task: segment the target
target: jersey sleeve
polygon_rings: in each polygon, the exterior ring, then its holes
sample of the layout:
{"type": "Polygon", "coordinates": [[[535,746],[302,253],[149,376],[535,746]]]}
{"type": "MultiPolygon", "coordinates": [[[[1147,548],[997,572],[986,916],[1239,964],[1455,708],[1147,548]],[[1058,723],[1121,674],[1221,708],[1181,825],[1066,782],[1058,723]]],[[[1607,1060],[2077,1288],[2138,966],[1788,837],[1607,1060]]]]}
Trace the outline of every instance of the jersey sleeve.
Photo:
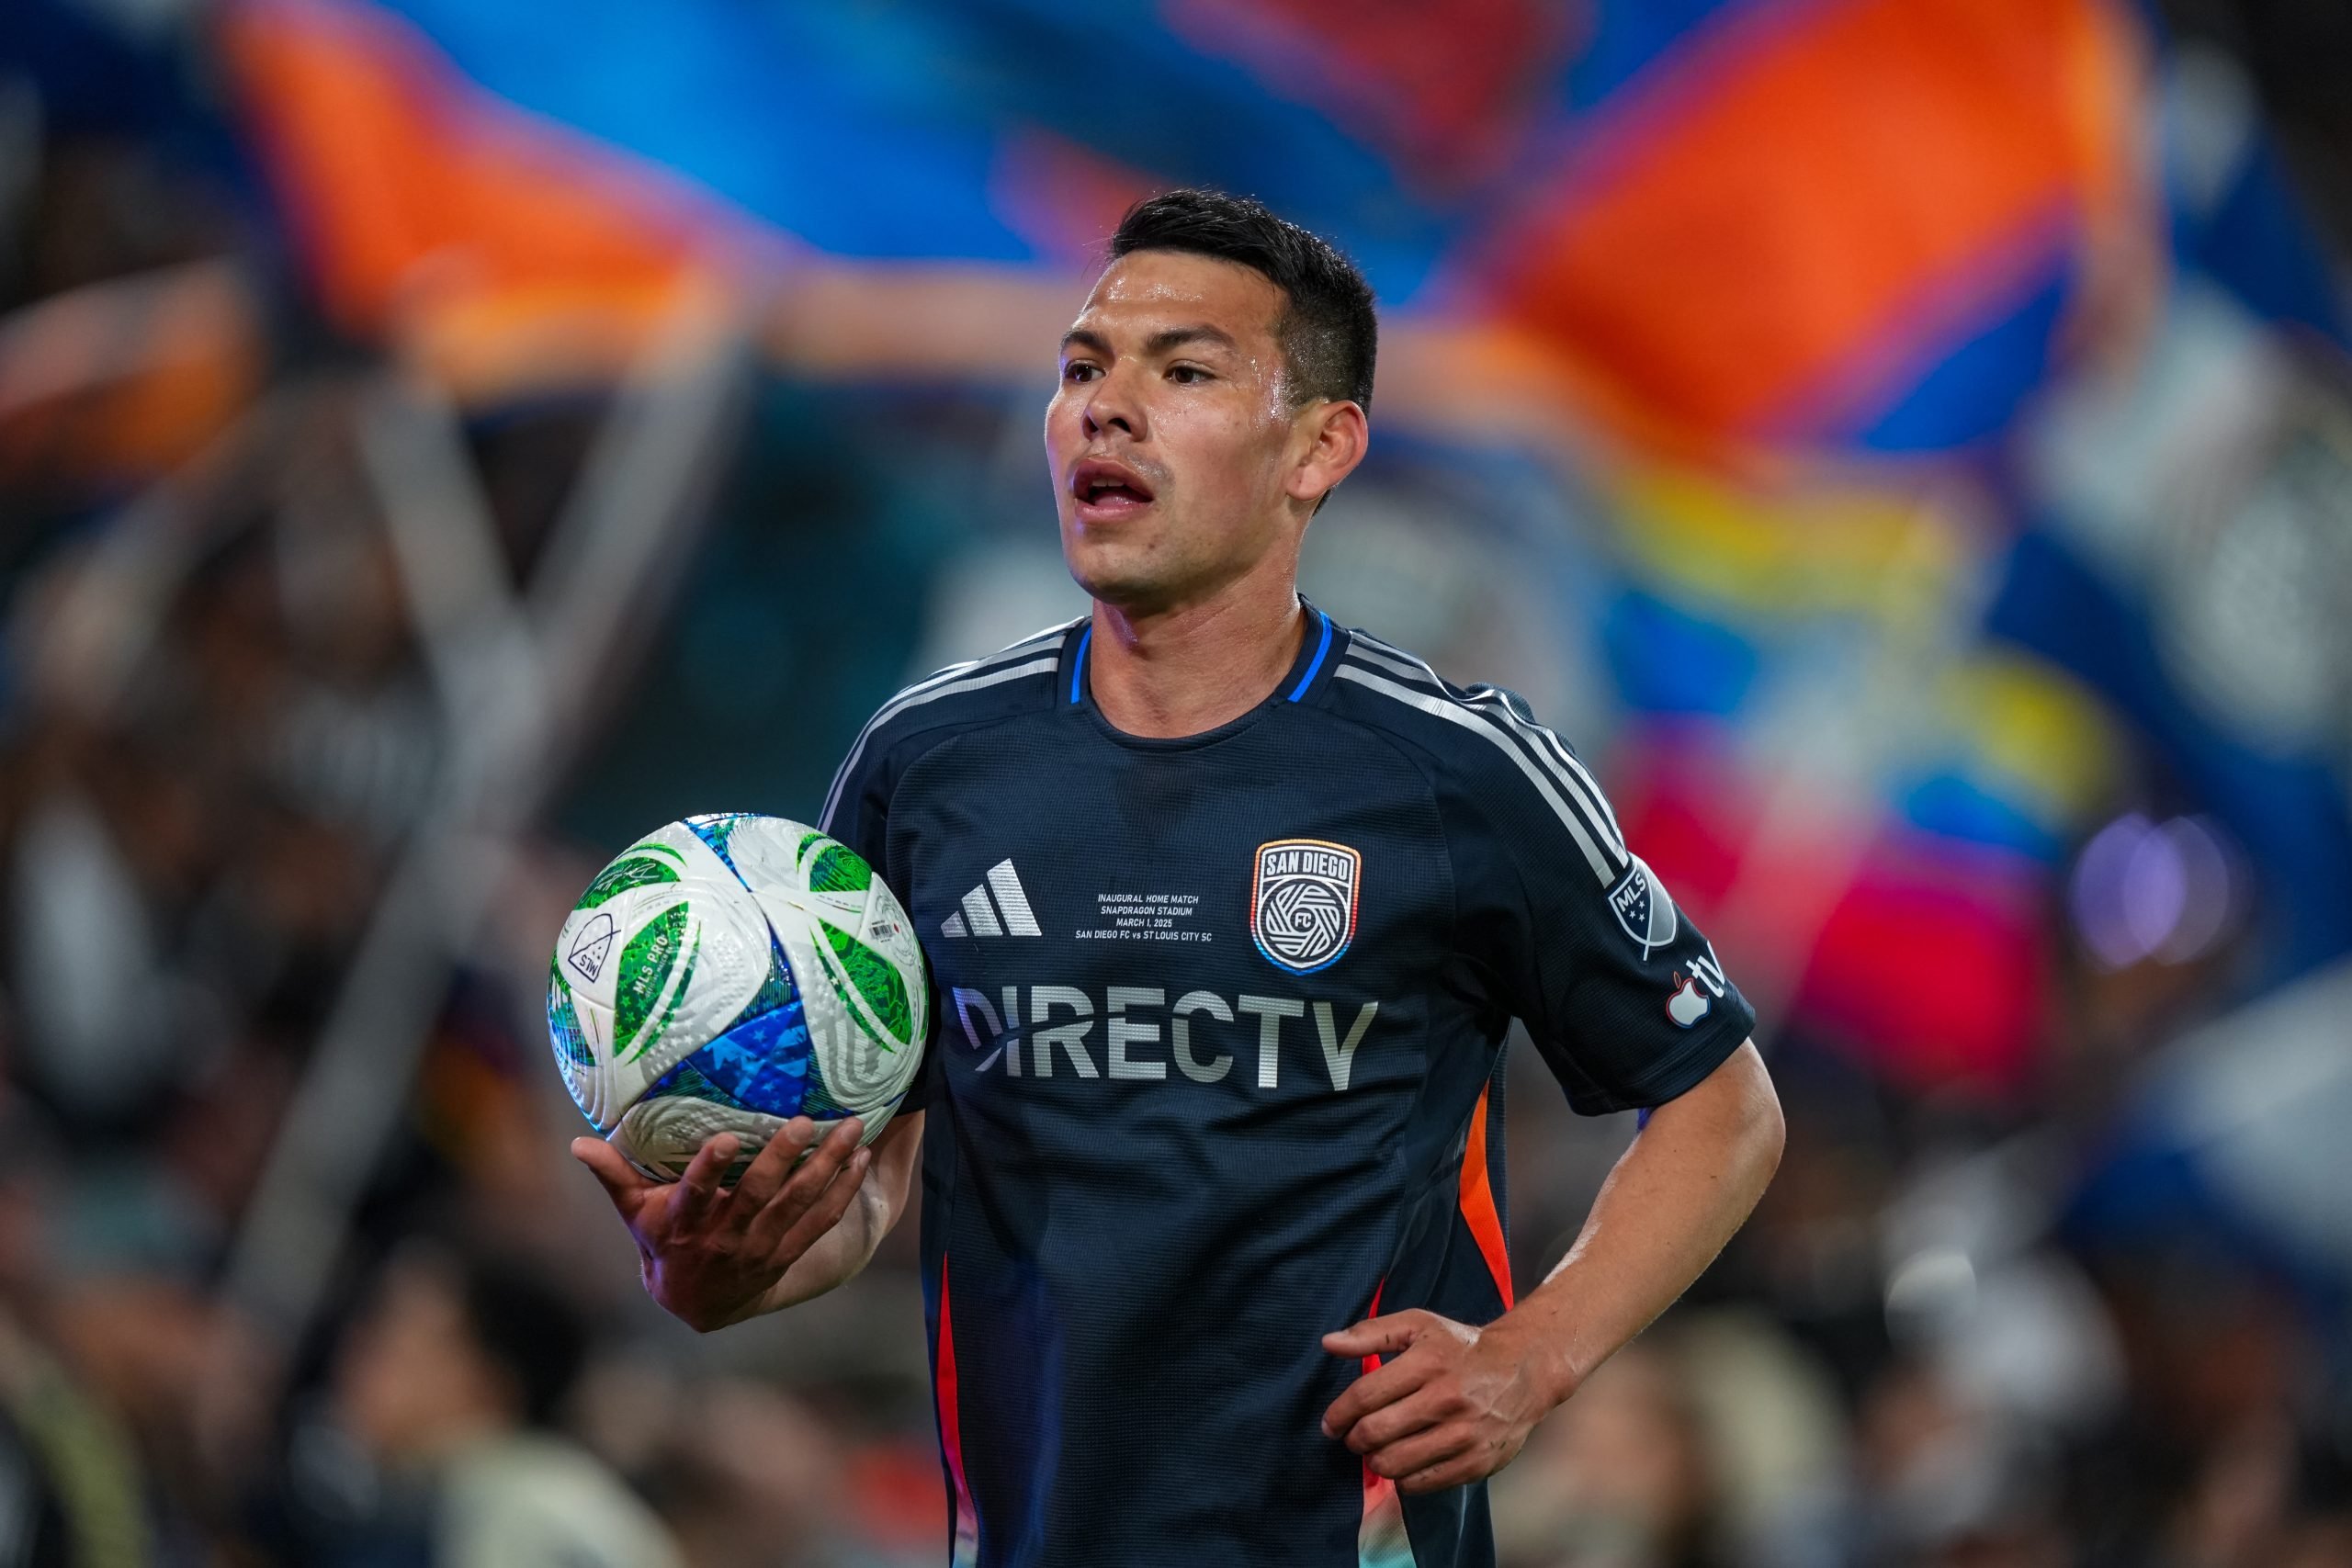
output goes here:
{"type": "Polygon", "coordinates": [[[1627,845],[1598,785],[1567,748],[1511,694],[1485,687],[1478,705],[1502,745],[1477,748],[1441,803],[1456,880],[1458,955],[1498,1005],[1521,1020],[1577,1111],[1589,1115],[1660,1104],[1696,1086],[1751,1034],[1756,1014],[1724,972],[1708,940],[1675,904],[1662,882],[1627,845]]]}
{"type": "MultiPolygon", "coordinates": [[[[893,877],[888,856],[888,809],[899,768],[891,748],[865,733],[838,771],[829,794],[819,829],[855,852],[905,904],[908,890],[893,877]]],[[[940,999],[934,984],[928,1001],[924,1062],[899,1103],[900,1114],[923,1110],[931,1100],[940,1022],[940,999]]]]}

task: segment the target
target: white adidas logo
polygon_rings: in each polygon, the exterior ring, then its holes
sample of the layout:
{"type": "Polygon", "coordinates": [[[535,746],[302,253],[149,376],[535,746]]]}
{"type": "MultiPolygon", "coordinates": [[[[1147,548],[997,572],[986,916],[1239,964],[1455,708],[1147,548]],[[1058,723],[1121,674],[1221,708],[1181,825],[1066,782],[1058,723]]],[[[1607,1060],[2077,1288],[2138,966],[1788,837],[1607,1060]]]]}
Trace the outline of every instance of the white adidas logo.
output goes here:
{"type": "Polygon", "coordinates": [[[983,885],[973,887],[963,896],[961,912],[951,914],[941,925],[942,935],[948,938],[1043,935],[1010,858],[991,867],[983,885]]]}

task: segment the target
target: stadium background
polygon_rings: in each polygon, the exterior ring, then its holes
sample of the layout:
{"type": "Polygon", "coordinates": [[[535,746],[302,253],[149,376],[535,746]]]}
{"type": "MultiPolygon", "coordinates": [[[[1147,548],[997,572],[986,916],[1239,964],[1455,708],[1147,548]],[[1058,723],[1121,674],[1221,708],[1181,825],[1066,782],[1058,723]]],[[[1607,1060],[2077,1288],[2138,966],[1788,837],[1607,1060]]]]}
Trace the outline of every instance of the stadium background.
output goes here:
{"type": "MultiPolygon", "coordinates": [[[[1385,302],[1374,455],[1309,534],[1305,586],[1338,615],[1524,694],[1600,770],[1626,827],[1754,996],[1792,1123],[1787,1161],[1753,1224],[1687,1301],[1552,1420],[1494,1491],[1510,1568],[2113,1564],[2293,1568],[2352,1562],[2352,434],[2341,255],[2352,219],[2352,20],[2292,0],[1178,0],[1125,8],[924,0],[808,9],[773,0],[8,0],[0,48],[0,1559],[39,1535],[89,1562],[410,1562],[443,1390],[489,1357],[553,1396],[576,1318],[585,1366],[548,1417],[606,1468],[567,1472],[583,1508],[635,1487],[698,1565],[933,1563],[944,1532],[908,1231],[854,1287],[785,1316],[697,1340],[638,1294],[628,1244],[562,1145],[575,1129],[537,1017],[551,932],[596,863],[653,822],[721,807],[808,815],[862,717],[902,681],[1078,609],[1056,554],[1037,438],[1053,344],[1121,208],[1177,182],[1250,191],[1348,247],[1385,302]]],[[[1573,1120],[1538,1069],[1510,1097],[1508,1184],[1521,1288],[1555,1259],[1630,1124],[1573,1120]]],[[[526,1511],[541,1472],[476,1464],[466,1485],[526,1511]]]]}

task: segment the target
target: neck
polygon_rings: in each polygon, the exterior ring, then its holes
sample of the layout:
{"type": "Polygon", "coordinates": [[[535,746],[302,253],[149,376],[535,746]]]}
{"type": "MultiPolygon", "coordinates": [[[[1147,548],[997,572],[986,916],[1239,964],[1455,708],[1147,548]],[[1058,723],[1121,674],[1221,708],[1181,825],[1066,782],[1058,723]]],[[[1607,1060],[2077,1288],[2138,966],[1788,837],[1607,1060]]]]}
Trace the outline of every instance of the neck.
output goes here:
{"type": "Polygon", "coordinates": [[[1203,603],[1142,613],[1097,600],[1093,608],[1089,681],[1095,705],[1113,725],[1132,736],[1174,739],[1204,732],[1239,717],[1265,699],[1285,675],[1297,656],[1306,621],[1291,572],[1268,573],[1263,582],[1245,577],[1203,603]]]}

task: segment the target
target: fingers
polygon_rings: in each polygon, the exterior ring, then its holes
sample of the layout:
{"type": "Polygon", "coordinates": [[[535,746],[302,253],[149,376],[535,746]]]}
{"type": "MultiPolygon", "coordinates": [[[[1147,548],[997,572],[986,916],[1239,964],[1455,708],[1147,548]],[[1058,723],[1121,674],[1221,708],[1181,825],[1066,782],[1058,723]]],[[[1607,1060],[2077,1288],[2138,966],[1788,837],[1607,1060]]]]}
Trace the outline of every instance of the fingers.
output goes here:
{"type": "Polygon", "coordinates": [[[764,1252],[775,1247],[820,1198],[858,1149],[863,1125],[854,1117],[834,1125],[790,1174],[788,1179],[756,1212],[745,1214],[745,1235],[755,1251],[764,1252]]]}
{"type": "Polygon", "coordinates": [[[1475,1441],[1475,1429],[1467,1423],[1455,1422],[1436,1427],[1381,1448],[1366,1456],[1366,1462],[1375,1474],[1399,1481],[1444,1465],[1468,1453],[1475,1441]]]}
{"type": "Polygon", "coordinates": [[[1389,1474],[1402,1493],[1418,1495],[1467,1483],[1491,1474],[1501,1466],[1480,1447],[1471,1427],[1449,1425],[1367,1460],[1376,1473],[1389,1474]]]}
{"type": "Polygon", "coordinates": [[[654,1184],[632,1167],[617,1150],[601,1139],[582,1136],[574,1139],[570,1145],[571,1156],[589,1169],[615,1204],[626,1216],[632,1205],[630,1201],[654,1184]]]}
{"type": "Polygon", "coordinates": [[[873,1157],[871,1149],[859,1148],[814,1202],[775,1242],[769,1257],[783,1260],[787,1268],[802,1255],[820,1238],[840,1223],[856,1197],[873,1157]]]}
{"type": "Polygon", "coordinates": [[[1393,1354],[1408,1347],[1429,1326],[1430,1314],[1416,1310],[1367,1320],[1323,1337],[1323,1348],[1331,1354],[1356,1357],[1393,1354]]]}
{"type": "Polygon", "coordinates": [[[1415,1435],[1469,1414],[1465,1404],[1453,1389],[1424,1385],[1364,1415],[1339,1432],[1346,1446],[1356,1453],[1369,1456],[1415,1435]]]}
{"type": "Polygon", "coordinates": [[[719,1178],[729,1167],[740,1150],[740,1140],[730,1134],[719,1134],[706,1141],[683,1173],[673,1201],[672,1218],[677,1228],[691,1228],[701,1224],[707,1214],[719,1190],[719,1178]]]}
{"type": "Polygon", "coordinates": [[[1388,1363],[1357,1380],[1326,1411],[1322,1426],[1327,1436],[1346,1439],[1355,1424],[1373,1412],[1411,1394],[1432,1376],[1436,1368],[1416,1358],[1405,1358],[1388,1363]]]}
{"type": "Polygon", "coordinates": [[[739,1228],[747,1225],[785,1183],[807,1148],[818,1140],[819,1129],[812,1119],[800,1115],[786,1122],[757,1155],[735,1188],[735,1216],[739,1228]]]}

